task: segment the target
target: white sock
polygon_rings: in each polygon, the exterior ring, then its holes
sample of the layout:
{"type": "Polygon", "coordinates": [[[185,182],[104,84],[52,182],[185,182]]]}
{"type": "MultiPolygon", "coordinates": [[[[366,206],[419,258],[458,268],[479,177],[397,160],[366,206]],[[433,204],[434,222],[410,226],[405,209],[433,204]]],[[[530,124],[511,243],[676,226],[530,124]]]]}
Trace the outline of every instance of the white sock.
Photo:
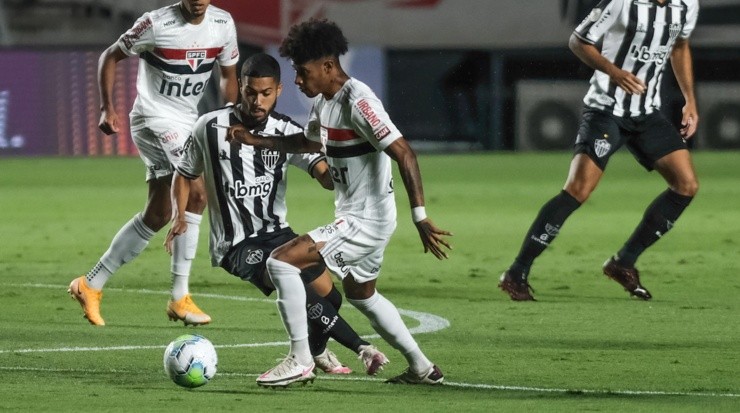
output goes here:
{"type": "Polygon", "coordinates": [[[123,226],[114,237],[108,249],[93,268],[86,276],[86,280],[89,287],[96,289],[101,290],[110,277],[124,264],[132,260],[141,253],[155,233],[144,224],[141,213],[136,215],[123,226]]]}
{"type": "Polygon", "coordinates": [[[358,300],[347,298],[348,301],[365,315],[370,321],[372,326],[380,335],[385,340],[394,348],[400,351],[407,360],[412,371],[420,374],[427,371],[432,365],[431,361],[424,355],[403,321],[395,305],[375,290],[375,294],[369,298],[362,300],[358,300]]]}
{"type": "Polygon", "coordinates": [[[300,271],[297,267],[270,257],[266,262],[267,267],[270,278],[277,290],[277,304],[282,320],[291,342],[291,354],[295,355],[297,361],[304,366],[310,365],[313,361],[310,351],[308,341],[307,315],[305,306],[306,300],[305,288],[300,275],[300,271]]]}
{"type": "Polygon", "coordinates": [[[196,253],[199,235],[199,230],[202,219],[202,215],[197,214],[185,211],[185,221],[189,224],[186,232],[174,238],[171,262],[172,282],[171,294],[173,300],[177,301],[189,293],[189,278],[193,261],[196,253]]]}

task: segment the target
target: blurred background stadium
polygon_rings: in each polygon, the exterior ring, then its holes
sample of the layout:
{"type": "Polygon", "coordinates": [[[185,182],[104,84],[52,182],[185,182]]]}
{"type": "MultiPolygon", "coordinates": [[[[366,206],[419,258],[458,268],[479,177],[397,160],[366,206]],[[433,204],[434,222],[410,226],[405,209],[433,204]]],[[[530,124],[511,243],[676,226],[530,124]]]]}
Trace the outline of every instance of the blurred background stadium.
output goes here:
{"type": "MultiPolygon", "coordinates": [[[[237,22],[242,61],[253,52],[264,50],[277,56],[277,45],[292,24],[310,17],[326,17],[338,22],[350,40],[351,50],[343,59],[350,74],[365,81],[381,96],[397,125],[419,151],[569,150],[574,140],[581,104],[591,70],[580,63],[566,46],[572,30],[598,0],[212,0],[212,4],[229,11],[237,22]]],[[[96,70],[98,55],[143,13],[172,3],[177,0],[0,0],[0,156],[31,155],[137,155],[127,131],[106,138],[97,128],[99,111],[96,70]]],[[[694,145],[697,149],[740,149],[740,0],[702,0],[699,23],[692,38],[701,123],[694,145]]],[[[283,61],[285,92],[277,108],[302,123],[311,104],[292,86],[293,74],[288,62],[283,61]]],[[[120,114],[128,113],[135,97],[136,58],[123,61],[118,72],[116,99],[120,114]]],[[[673,119],[680,119],[681,96],[668,69],[662,92],[665,112],[673,119]]],[[[200,108],[204,111],[219,105],[214,81],[200,108]]]]}

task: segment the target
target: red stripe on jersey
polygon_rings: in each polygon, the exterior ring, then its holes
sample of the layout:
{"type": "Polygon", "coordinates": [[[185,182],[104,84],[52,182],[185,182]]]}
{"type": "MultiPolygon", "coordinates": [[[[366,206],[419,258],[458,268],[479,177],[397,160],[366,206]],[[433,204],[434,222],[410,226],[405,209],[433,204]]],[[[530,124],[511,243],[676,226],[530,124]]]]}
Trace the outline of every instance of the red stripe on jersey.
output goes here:
{"type": "Polygon", "coordinates": [[[223,47],[215,48],[195,48],[190,49],[176,49],[156,48],[152,51],[159,56],[165,59],[172,60],[184,60],[189,57],[187,57],[187,52],[194,52],[196,51],[201,52],[205,50],[206,54],[205,58],[216,58],[223,49],[223,47]]]}
{"type": "Polygon", "coordinates": [[[344,129],[326,128],[328,135],[328,140],[337,141],[347,141],[352,140],[357,138],[355,131],[351,129],[344,129]]]}

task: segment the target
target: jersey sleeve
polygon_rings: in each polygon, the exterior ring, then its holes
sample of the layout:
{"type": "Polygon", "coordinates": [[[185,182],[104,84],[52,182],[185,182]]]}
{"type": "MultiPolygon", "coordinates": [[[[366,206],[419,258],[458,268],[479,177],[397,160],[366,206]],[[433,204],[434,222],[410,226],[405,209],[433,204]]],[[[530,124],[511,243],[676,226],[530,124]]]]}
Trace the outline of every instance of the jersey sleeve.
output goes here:
{"type": "Polygon", "coordinates": [[[218,62],[220,66],[225,67],[236,65],[239,59],[239,53],[236,30],[233,18],[230,18],[226,36],[226,41],[218,57],[218,62]]]}
{"type": "Polygon", "coordinates": [[[139,18],[129,30],[122,34],[117,43],[122,51],[129,56],[137,55],[145,51],[152,50],[155,44],[154,25],[150,13],[145,13],[139,18]]]}
{"type": "Polygon", "coordinates": [[[352,111],[351,116],[353,128],[356,132],[367,140],[376,148],[380,150],[384,150],[393,142],[402,136],[400,132],[392,122],[379,99],[374,96],[370,96],[364,95],[352,102],[352,111]]]}
{"type": "Polygon", "coordinates": [[[699,11],[699,1],[694,1],[688,3],[687,9],[686,22],[683,27],[679,37],[683,39],[688,39],[695,27],[697,22],[699,11]]]}
{"type": "Polygon", "coordinates": [[[625,4],[625,0],[602,0],[577,27],[574,31],[574,34],[583,41],[590,44],[596,44],[613,25],[617,22],[625,4]]]}
{"type": "Polygon", "coordinates": [[[318,117],[317,112],[316,105],[314,104],[309,114],[308,120],[306,126],[303,131],[307,139],[313,141],[321,143],[321,126],[318,117]]]}
{"type": "Polygon", "coordinates": [[[196,122],[190,137],[186,141],[184,145],[182,154],[176,168],[180,174],[189,179],[195,179],[202,175],[204,171],[204,146],[206,138],[205,127],[207,123],[206,118],[202,117],[196,122]]]}

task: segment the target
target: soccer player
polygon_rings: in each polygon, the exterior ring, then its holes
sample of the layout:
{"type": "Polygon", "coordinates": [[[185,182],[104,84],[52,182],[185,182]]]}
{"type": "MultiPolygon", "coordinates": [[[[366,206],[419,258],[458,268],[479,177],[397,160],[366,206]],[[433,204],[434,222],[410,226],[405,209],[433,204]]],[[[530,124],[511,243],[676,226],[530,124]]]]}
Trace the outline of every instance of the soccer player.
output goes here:
{"type": "MultiPolygon", "coordinates": [[[[230,13],[209,5],[209,0],[183,0],[178,3],[142,15],[131,28],[101,54],[99,61],[98,78],[102,112],[99,127],[107,134],[120,132],[120,123],[113,101],[116,62],[134,55],[140,55],[137,83],[137,97],[130,115],[131,134],[147,170],[148,197],[144,210],[138,213],[119,230],[108,249],[88,273],[73,280],[68,291],[82,306],[85,316],[91,324],[102,326],[106,323],[99,312],[103,286],[121,266],[135,258],[147,245],[152,236],[168,223],[171,217],[170,188],[173,170],[198,114],[197,106],[210,79],[214,64],[218,63],[221,74],[220,86],[224,101],[235,103],[238,95],[236,64],[239,57],[235,26],[230,13]]],[[[166,311],[171,320],[197,325],[210,323],[211,317],[197,307],[189,293],[188,280],[198,241],[198,228],[205,205],[203,182],[194,183],[186,215],[191,230],[174,242],[171,264],[172,280],[171,296],[166,311]]]]}
{"type": "Polygon", "coordinates": [[[565,220],[586,201],[599,183],[611,155],[625,144],[639,163],[649,171],[656,169],[669,185],[648,207],[641,221],[621,249],[603,264],[603,274],[620,284],[632,295],[647,301],[652,295],[641,283],[635,263],[642,253],[670,230],[698,191],[698,182],[686,143],[695,133],[698,121],[689,38],[696,23],[699,5],[697,0],[603,0],[575,30],[570,39],[569,46],[576,56],[595,70],[589,90],[584,99],[585,106],[575,146],[575,152],[563,190],[544,205],[527,233],[518,255],[511,266],[502,274],[499,287],[515,301],[535,300],[530,293],[528,277],[533,262],[557,236],[565,220]],[[676,130],[660,111],[660,87],[664,69],[669,58],[685,101],[680,130],[676,130]],[[600,38],[603,42],[600,50],[596,45],[600,38]]]}
{"type": "Polygon", "coordinates": [[[396,307],[376,290],[376,282],[380,272],[384,250],[396,226],[396,210],[390,160],[397,162],[411,204],[413,218],[426,252],[430,251],[439,259],[448,258],[442,246],[451,248],[443,236],[452,234],[436,227],[426,215],[421,177],[415,154],[388,116],[379,100],[367,85],[349,76],[341,67],[339,56],[348,51],[348,43],[340,28],[334,22],[312,19],[292,27],[280,47],[281,55],[290,59],[296,72],[295,82],[303,93],[314,100],[307,127],[302,132],[279,138],[250,133],[246,128],[238,126],[231,127],[228,134],[230,140],[284,153],[316,152],[324,148],[334,185],[335,199],[335,221],[294,239],[274,250],[267,262],[269,275],[278,292],[279,311],[291,341],[290,353],[282,362],[259,377],[257,383],[264,386],[285,385],[294,382],[304,382],[312,379],[313,364],[307,342],[305,296],[300,273],[316,265],[324,264],[341,279],[347,300],[369,318],[372,326],[390,345],[401,352],[409,363],[409,369],[388,381],[396,383],[441,384],[444,378],[441,370],[425,356],[405,325],[396,307]]]}
{"type": "MultiPolygon", "coordinates": [[[[334,187],[324,155],[317,153],[294,155],[226,142],[226,129],[218,126],[242,125],[254,133],[282,136],[300,133],[303,129],[288,117],[273,111],[282,89],[279,63],[267,54],[259,53],[248,57],[241,69],[241,103],[206,114],[199,118],[174,174],[172,193],[175,214],[165,242],[167,250],[171,252],[173,243],[189,231],[186,206],[192,185],[199,177],[204,176],[211,225],[210,250],[213,264],[254,285],[267,296],[275,289],[268,276],[265,262],[275,248],[297,236],[286,221],[287,209],[285,197],[287,186],[287,171],[290,164],[306,171],[328,190],[334,187]]],[[[338,362],[335,354],[325,347],[330,337],[358,354],[369,374],[375,374],[387,361],[386,356],[360,337],[338,313],[343,298],[335,287],[325,265],[319,264],[304,269],[299,276],[306,285],[306,306],[310,315],[308,324],[311,352],[317,367],[329,374],[348,374],[352,370],[338,362]]]]}

